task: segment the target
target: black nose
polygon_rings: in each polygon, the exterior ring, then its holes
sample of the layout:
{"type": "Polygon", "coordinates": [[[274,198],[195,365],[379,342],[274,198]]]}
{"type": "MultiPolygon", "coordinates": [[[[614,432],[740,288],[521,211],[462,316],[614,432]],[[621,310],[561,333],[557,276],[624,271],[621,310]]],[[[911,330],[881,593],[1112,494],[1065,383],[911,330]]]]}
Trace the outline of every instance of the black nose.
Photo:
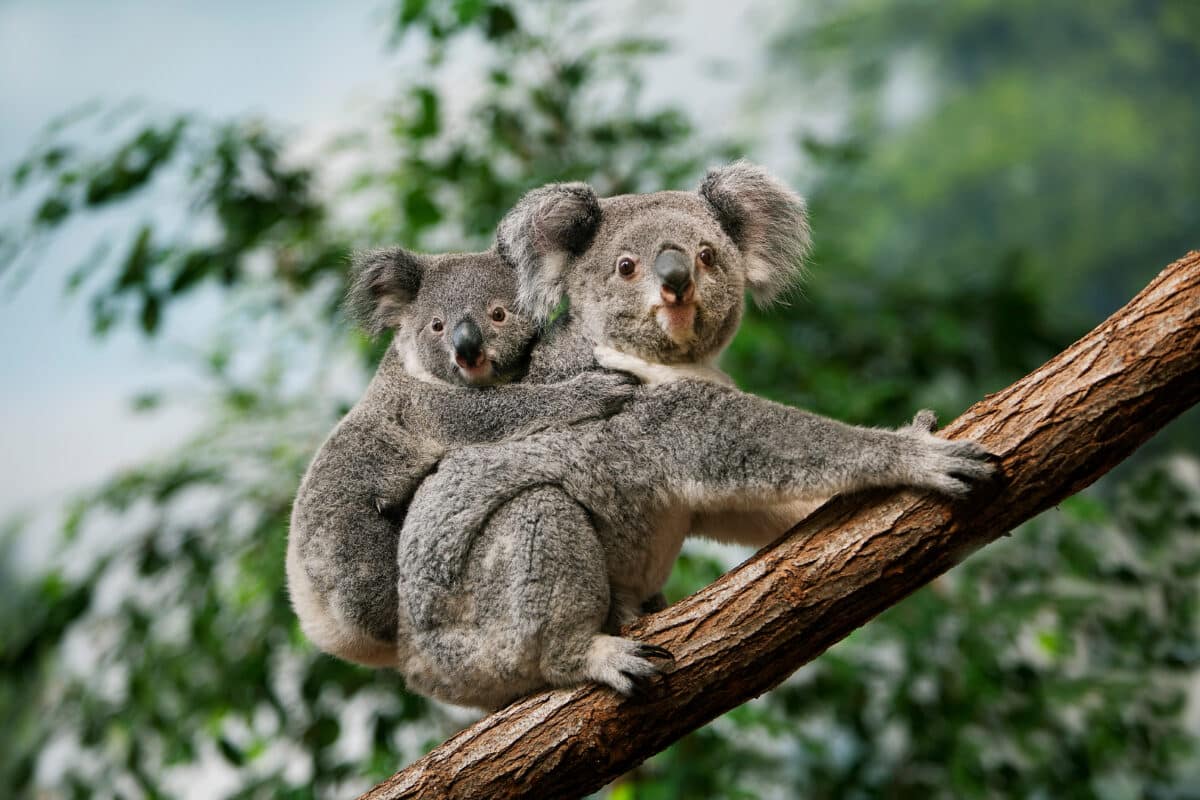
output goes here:
{"type": "Polygon", "coordinates": [[[456,356],[470,366],[476,366],[481,359],[483,351],[483,337],[480,329],[473,319],[467,318],[460,322],[454,329],[452,335],[452,342],[456,356]]]}
{"type": "Polygon", "coordinates": [[[678,297],[683,297],[691,282],[691,269],[687,258],[681,251],[674,249],[666,249],[657,256],[653,266],[653,272],[661,281],[664,287],[668,288],[678,297]]]}

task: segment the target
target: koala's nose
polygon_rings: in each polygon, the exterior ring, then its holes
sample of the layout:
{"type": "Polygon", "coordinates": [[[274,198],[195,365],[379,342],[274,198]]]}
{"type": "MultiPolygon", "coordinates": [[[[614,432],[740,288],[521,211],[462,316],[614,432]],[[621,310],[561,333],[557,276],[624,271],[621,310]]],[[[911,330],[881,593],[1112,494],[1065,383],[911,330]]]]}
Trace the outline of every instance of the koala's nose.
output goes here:
{"type": "Polygon", "coordinates": [[[465,366],[472,367],[478,366],[483,359],[483,337],[481,329],[472,319],[466,318],[455,327],[452,334],[452,342],[457,360],[465,366]]]}
{"type": "Polygon", "coordinates": [[[691,275],[691,265],[685,255],[677,249],[666,249],[657,256],[653,266],[653,272],[660,280],[662,284],[661,292],[663,299],[670,303],[682,303],[690,301],[694,295],[694,287],[691,275]]]}

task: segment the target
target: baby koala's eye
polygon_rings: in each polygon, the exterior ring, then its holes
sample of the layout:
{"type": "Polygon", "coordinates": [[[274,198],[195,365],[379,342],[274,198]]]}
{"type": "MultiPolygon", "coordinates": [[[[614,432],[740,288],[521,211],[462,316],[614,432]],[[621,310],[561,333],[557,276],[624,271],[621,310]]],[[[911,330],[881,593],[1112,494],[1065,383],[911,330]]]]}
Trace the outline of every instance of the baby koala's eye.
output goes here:
{"type": "Polygon", "coordinates": [[[441,333],[444,329],[444,325],[443,321],[439,318],[434,317],[432,321],[430,326],[432,331],[436,333],[441,333]]]}
{"type": "Polygon", "coordinates": [[[705,267],[711,267],[715,260],[715,255],[712,249],[706,246],[701,248],[697,256],[699,263],[705,267]]]}
{"type": "Polygon", "coordinates": [[[628,278],[632,276],[636,269],[636,262],[631,258],[627,256],[622,256],[617,263],[617,272],[623,277],[628,278]]]}
{"type": "Polygon", "coordinates": [[[502,306],[495,306],[490,313],[490,317],[493,322],[500,323],[504,322],[507,317],[506,309],[502,306]]]}

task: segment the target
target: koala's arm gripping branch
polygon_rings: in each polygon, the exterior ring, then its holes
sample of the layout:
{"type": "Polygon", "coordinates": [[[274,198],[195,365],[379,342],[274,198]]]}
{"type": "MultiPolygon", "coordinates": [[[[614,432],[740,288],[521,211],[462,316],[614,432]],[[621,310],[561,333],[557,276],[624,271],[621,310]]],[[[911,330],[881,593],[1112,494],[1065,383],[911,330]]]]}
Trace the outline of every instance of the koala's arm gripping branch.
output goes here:
{"type": "Polygon", "coordinates": [[[590,687],[536,694],[474,724],[367,794],[366,798],[573,797],[587,794],[724,712],[772,688],[844,636],[1012,528],[1093,482],[1177,415],[1200,400],[1200,252],[1194,252],[1168,267],[1122,310],[1032,374],[975,405],[943,431],[948,438],[972,437],[1000,456],[1003,483],[970,502],[954,505],[927,494],[878,492],[829,502],[787,536],[700,592],[633,625],[630,635],[669,648],[677,657],[676,669],[645,699],[622,700],[609,690],[590,687]]]}

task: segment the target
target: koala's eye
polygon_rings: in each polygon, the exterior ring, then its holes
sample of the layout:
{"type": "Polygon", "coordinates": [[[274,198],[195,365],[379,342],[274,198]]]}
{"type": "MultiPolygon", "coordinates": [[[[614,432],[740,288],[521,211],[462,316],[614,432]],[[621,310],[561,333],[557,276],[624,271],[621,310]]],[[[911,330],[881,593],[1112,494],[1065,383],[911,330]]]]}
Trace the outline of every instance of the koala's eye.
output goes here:
{"type": "Polygon", "coordinates": [[[711,267],[715,260],[715,255],[712,249],[706,246],[701,248],[697,256],[699,263],[705,267],[711,267]]]}
{"type": "Polygon", "coordinates": [[[636,262],[631,258],[627,256],[622,256],[617,263],[617,272],[623,277],[627,278],[632,276],[636,269],[636,262]]]}
{"type": "Polygon", "coordinates": [[[441,333],[444,329],[444,325],[443,321],[439,318],[434,317],[432,321],[430,326],[432,331],[436,333],[441,333]]]}
{"type": "Polygon", "coordinates": [[[502,306],[495,306],[490,313],[490,318],[497,323],[501,323],[505,321],[507,317],[506,309],[502,306]]]}

